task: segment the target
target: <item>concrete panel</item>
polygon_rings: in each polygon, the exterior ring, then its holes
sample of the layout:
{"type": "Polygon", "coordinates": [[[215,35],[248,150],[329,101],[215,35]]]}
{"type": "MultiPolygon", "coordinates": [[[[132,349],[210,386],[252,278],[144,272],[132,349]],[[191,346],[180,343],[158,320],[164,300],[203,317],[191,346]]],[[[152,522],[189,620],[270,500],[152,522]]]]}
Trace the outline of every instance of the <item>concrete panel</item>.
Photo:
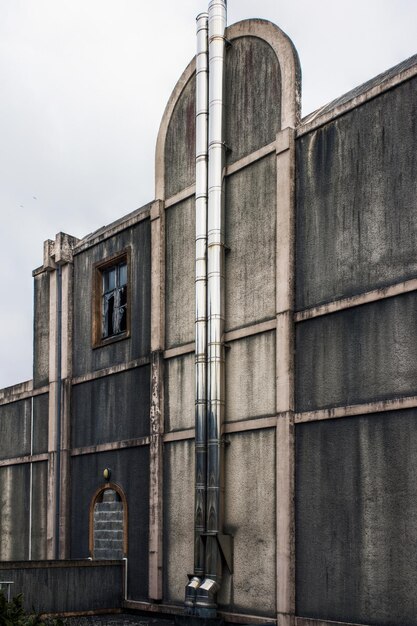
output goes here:
{"type": "Polygon", "coordinates": [[[149,434],[150,396],[150,370],[149,365],[73,386],[72,397],[72,421],[71,428],[72,448],[141,437],[149,434]]]}
{"type": "Polygon", "coordinates": [[[275,429],[250,432],[227,436],[231,444],[226,447],[225,458],[225,532],[234,535],[234,573],[231,577],[225,569],[224,586],[219,601],[225,609],[245,613],[274,616],[276,609],[276,560],[275,543],[276,521],[275,492],[275,429]]]}
{"type": "Polygon", "coordinates": [[[226,244],[230,249],[226,255],[225,263],[226,285],[225,311],[226,319],[226,331],[275,317],[276,310],[275,293],[276,213],[276,156],[270,155],[226,179],[226,244]]]}
{"type": "Polygon", "coordinates": [[[417,293],[414,292],[296,324],[296,402],[298,411],[311,410],[333,406],[355,404],[417,393],[417,337],[415,323],[417,312],[417,293]]]}
{"type": "Polygon", "coordinates": [[[29,535],[29,495],[30,483],[29,464],[0,467],[0,561],[23,560],[28,559],[29,535]]]}
{"type": "Polygon", "coordinates": [[[150,221],[145,220],[79,254],[74,257],[74,323],[73,346],[73,375],[79,376],[89,372],[127,362],[148,354],[150,350],[150,221]],[[94,349],[92,348],[93,272],[94,263],[113,257],[127,248],[131,249],[131,337],[94,349]]]}
{"type": "Polygon", "coordinates": [[[195,400],[194,396],[195,374],[195,358],[194,353],[183,356],[169,359],[165,363],[165,432],[180,430],[194,427],[194,416],[195,400]]]}
{"type": "Polygon", "coordinates": [[[300,309],[338,298],[366,291],[415,276],[417,272],[416,240],[417,236],[417,156],[415,148],[417,137],[417,79],[413,78],[297,141],[297,232],[296,307],[300,309]]]}
{"type": "Polygon", "coordinates": [[[47,384],[49,379],[49,276],[48,272],[44,272],[34,277],[34,353],[33,376],[33,387],[37,388],[47,384]]]}
{"type": "Polygon", "coordinates": [[[194,546],[194,442],[189,440],[165,444],[164,451],[164,589],[164,601],[179,604],[184,603],[184,593],[187,582],[187,574],[193,571],[194,556],[193,552],[194,546]]]}
{"type": "Polygon", "coordinates": [[[409,410],[298,425],[296,429],[296,531],[297,615],[328,620],[384,626],[415,626],[417,622],[415,606],[417,530],[417,411],[409,410]]]}
{"type": "Polygon", "coordinates": [[[32,518],[31,541],[31,559],[38,560],[46,559],[46,534],[47,530],[46,525],[47,519],[47,477],[48,467],[47,462],[39,462],[32,464],[32,518]]]}
{"type": "Polygon", "coordinates": [[[90,504],[96,489],[104,485],[103,470],[107,467],[111,468],[111,480],[116,483],[124,490],[127,500],[129,525],[128,536],[128,557],[129,561],[128,590],[129,599],[145,600],[148,596],[148,544],[149,522],[149,446],[73,457],[71,467],[71,558],[85,558],[89,556],[88,542],[89,538],[89,521],[88,517],[90,504]]]}
{"type": "Polygon", "coordinates": [[[194,289],[195,275],[194,262],[195,250],[195,202],[193,197],[168,209],[166,213],[166,347],[172,347],[194,341],[195,302],[194,289]]]}
{"type": "Polygon", "coordinates": [[[22,456],[30,453],[31,421],[31,400],[27,399],[3,405],[0,406],[0,459],[22,456]]]}
{"type": "Polygon", "coordinates": [[[48,448],[48,428],[49,394],[41,394],[43,395],[33,397],[33,453],[36,454],[47,452],[48,448]]]}
{"type": "Polygon", "coordinates": [[[256,37],[242,37],[233,40],[232,45],[227,48],[226,61],[226,120],[225,124],[226,132],[226,144],[228,148],[228,162],[233,162],[275,140],[276,133],[280,130],[281,76],[279,64],[275,53],[270,45],[256,37]]]}
{"type": "Polygon", "coordinates": [[[167,131],[165,147],[165,197],[168,198],[194,183],[195,177],[195,95],[196,85],[194,74],[185,87],[174,109],[167,131]]]}
{"type": "Polygon", "coordinates": [[[226,351],[226,421],[232,422],[257,417],[276,414],[275,377],[276,373],[275,362],[275,332],[268,332],[231,342],[230,349],[226,351]]]}

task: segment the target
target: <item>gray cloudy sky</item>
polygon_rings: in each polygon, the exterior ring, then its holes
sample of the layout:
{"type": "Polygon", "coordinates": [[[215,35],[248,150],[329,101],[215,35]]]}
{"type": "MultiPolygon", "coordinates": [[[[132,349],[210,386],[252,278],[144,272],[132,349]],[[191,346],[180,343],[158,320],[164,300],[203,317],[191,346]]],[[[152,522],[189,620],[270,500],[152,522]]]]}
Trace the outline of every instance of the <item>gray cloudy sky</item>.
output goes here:
{"type": "MultiPolygon", "coordinates": [[[[61,231],[80,237],[152,200],[154,196],[153,173],[154,150],[159,123],[166,103],[177,79],[193,55],[195,46],[195,15],[207,8],[208,0],[62,0],[0,0],[0,254],[1,305],[0,310],[0,388],[30,379],[32,375],[32,270],[41,264],[43,241],[61,231]]],[[[303,113],[306,114],[416,52],[417,4],[416,0],[351,0],[347,3],[334,0],[229,0],[228,24],[250,17],[262,17],[277,23],[292,39],[298,50],[303,72],[303,113]]]]}

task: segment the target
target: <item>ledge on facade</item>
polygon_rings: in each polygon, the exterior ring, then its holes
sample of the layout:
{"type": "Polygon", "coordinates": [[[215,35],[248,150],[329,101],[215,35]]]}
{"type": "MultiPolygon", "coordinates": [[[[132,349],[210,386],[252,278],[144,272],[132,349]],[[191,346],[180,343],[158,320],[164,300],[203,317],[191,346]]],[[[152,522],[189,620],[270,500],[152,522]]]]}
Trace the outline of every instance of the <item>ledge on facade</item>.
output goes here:
{"type": "Polygon", "coordinates": [[[14,398],[15,396],[19,396],[23,394],[29,393],[33,391],[33,382],[34,381],[31,380],[20,383],[1,389],[0,390],[0,402],[5,400],[14,398]]]}
{"type": "Polygon", "coordinates": [[[298,134],[302,134],[336,117],[353,108],[407,80],[417,74],[417,54],[412,56],[353,89],[316,110],[310,113],[301,120],[301,124],[298,128],[298,134]]]}
{"type": "Polygon", "coordinates": [[[107,225],[101,227],[95,231],[87,235],[78,241],[73,250],[74,254],[76,254],[91,246],[96,244],[101,241],[108,238],[121,231],[129,227],[135,223],[149,216],[151,207],[154,202],[150,202],[113,222],[107,225]]]}

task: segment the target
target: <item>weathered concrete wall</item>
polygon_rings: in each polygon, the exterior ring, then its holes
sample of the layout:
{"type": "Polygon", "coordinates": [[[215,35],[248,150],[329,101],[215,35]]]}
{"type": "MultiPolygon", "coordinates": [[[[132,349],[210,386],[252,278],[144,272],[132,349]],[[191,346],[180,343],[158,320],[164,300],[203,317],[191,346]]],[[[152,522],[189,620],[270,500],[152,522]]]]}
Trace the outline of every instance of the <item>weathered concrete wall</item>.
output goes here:
{"type": "Polygon", "coordinates": [[[195,359],[194,353],[183,356],[170,359],[166,361],[164,370],[165,376],[165,432],[175,431],[194,427],[194,416],[195,404],[194,397],[195,371],[194,367],[195,359]]]}
{"type": "Polygon", "coordinates": [[[195,75],[193,75],[182,92],[173,112],[167,131],[165,147],[165,197],[168,198],[194,183],[195,177],[195,92],[196,86],[195,75]]]}
{"type": "Polygon", "coordinates": [[[12,466],[0,467],[0,561],[23,560],[28,558],[29,538],[29,528],[30,476],[28,463],[12,466]]]}
{"type": "Polygon", "coordinates": [[[227,296],[225,300],[226,330],[238,328],[260,321],[273,318],[276,312],[275,295],[276,209],[276,157],[271,155],[227,178],[226,185],[225,238],[228,249],[225,260],[226,292],[227,296]]]}
{"type": "Polygon", "coordinates": [[[193,197],[170,208],[166,212],[166,336],[165,340],[167,348],[187,343],[194,340],[195,298],[194,294],[195,218],[195,202],[193,197]]]}
{"type": "Polygon", "coordinates": [[[296,519],[297,615],[347,622],[383,625],[414,626],[417,622],[414,599],[417,579],[414,556],[417,549],[417,413],[416,409],[299,425],[296,429],[296,519]]]}
{"type": "Polygon", "coordinates": [[[0,578],[4,580],[13,581],[12,591],[13,595],[23,593],[24,606],[28,612],[53,613],[91,611],[102,611],[106,609],[117,609],[121,607],[123,588],[123,563],[111,561],[106,563],[94,562],[46,561],[44,562],[0,564],[0,578]]]}
{"type": "Polygon", "coordinates": [[[96,489],[104,485],[103,470],[107,467],[111,468],[111,480],[122,488],[126,495],[128,510],[128,554],[129,562],[128,585],[129,598],[138,599],[148,599],[148,543],[149,521],[149,446],[140,447],[72,457],[71,465],[71,558],[87,558],[89,554],[89,507],[96,489]]]}
{"type": "Polygon", "coordinates": [[[239,421],[251,418],[268,416],[276,414],[275,376],[276,378],[275,357],[276,342],[274,332],[269,332],[230,342],[230,348],[226,352],[226,397],[225,422],[239,421]]]}
{"type": "Polygon", "coordinates": [[[38,462],[32,464],[32,514],[31,537],[31,558],[35,560],[41,560],[46,558],[46,539],[47,509],[48,505],[47,500],[47,488],[48,466],[47,462],[38,462]]]}
{"type": "Polygon", "coordinates": [[[71,433],[72,447],[80,447],[141,437],[149,434],[150,390],[150,366],[143,366],[134,369],[73,386],[72,395],[72,418],[71,433]]]}
{"type": "Polygon", "coordinates": [[[296,306],[300,309],[334,299],[370,290],[415,276],[417,272],[415,245],[417,234],[417,156],[415,148],[417,137],[417,79],[415,78],[391,90],[303,137],[297,141],[297,241],[296,306]]]}
{"type": "Polygon", "coordinates": [[[42,394],[33,398],[33,453],[36,454],[47,452],[48,446],[48,426],[49,394],[42,394]]]}
{"type": "Polygon", "coordinates": [[[22,456],[30,453],[31,423],[31,400],[27,399],[6,404],[0,406],[0,459],[22,456]]]}
{"type": "Polygon", "coordinates": [[[297,410],[312,410],[318,408],[359,403],[417,393],[417,339],[414,322],[417,312],[417,292],[407,294],[310,320],[297,324],[296,333],[296,390],[297,410]]]}
{"type": "Polygon", "coordinates": [[[49,277],[49,273],[45,271],[34,276],[34,351],[33,374],[33,385],[35,389],[44,385],[48,384],[49,376],[49,277]]]}
{"type": "Polygon", "coordinates": [[[247,432],[228,436],[229,444],[226,448],[225,459],[225,532],[234,536],[234,573],[232,578],[225,567],[225,578],[219,601],[224,609],[273,617],[276,609],[276,574],[275,531],[276,527],[275,490],[275,429],[261,431],[247,432]]]}
{"type": "Polygon", "coordinates": [[[182,604],[184,600],[184,592],[188,573],[192,573],[194,560],[193,554],[194,544],[194,446],[192,440],[165,444],[164,451],[164,589],[164,601],[182,604]]]}
{"type": "Polygon", "coordinates": [[[275,53],[270,45],[257,37],[241,37],[233,40],[231,46],[227,48],[226,61],[226,101],[225,105],[226,117],[225,121],[227,153],[228,162],[233,162],[269,143],[273,142],[280,127],[281,77],[279,64],[275,53]]]}
{"type": "MultiPolygon", "coordinates": [[[[340,622],[406,626],[417,624],[414,602],[415,572],[411,558],[417,547],[416,479],[417,469],[414,451],[417,435],[417,411],[413,409],[296,425],[296,583],[297,615],[340,622]]],[[[416,119],[417,79],[411,79],[356,108],[297,140],[296,275],[296,307],[302,309],[387,286],[416,277],[417,192],[416,119]]],[[[296,325],[296,410],[305,411],[397,398],[417,394],[417,338],[415,330],[417,295],[415,291],[301,322],[296,325]]]]}
{"type": "MultiPolygon", "coordinates": [[[[297,426],[297,584],[298,612],[313,617],[380,624],[417,625],[412,603],[415,579],[410,558],[417,546],[417,512],[414,507],[417,466],[413,460],[417,413],[413,411],[297,426]],[[392,607],[401,604],[401,615],[392,616],[392,607]]],[[[416,83],[413,79],[297,140],[297,246],[296,305],[300,309],[416,276],[415,243],[417,226],[416,83]]],[[[292,495],[292,378],[285,369],[291,363],[292,321],[285,326],[286,312],[273,330],[237,339],[234,332],[226,351],[226,429],[257,426],[246,421],[288,411],[277,426],[284,438],[277,440],[275,427],[228,434],[225,452],[225,530],[234,536],[234,574],[225,571],[219,600],[223,609],[292,621],[291,499],[292,495]],[[278,376],[286,393],[285,403],[276,398],[276,350],[283,350],[278,376]],[[277,572],[277,549],[282,558],[277,572]]],[[[74,255],[74,334],[71,445],[78,448],[149,435],[150,373],[148,364],[87,382],[92,372],[150,356],[150,221],[146,220],[98,243],[74,255]],[[129,248],[131,252],[131,337],[92,349],[93,266],[129,248]]],[[[417,394],[416,292],[299,323],[296,332],[296,405],[300,411],[417,394]]],[[[292,133],[283,133],[269,155],[240,169],[242,163],[227,170],[225,224],[226,332],[276,318],[278,285],[280,313],[287,306],[292,320],[292,259],[283,242],[281,281],[277,286],[277,214],[287,233],[291,233],[292,190],[283,179],[292,173],[292,133]]],[[[71,554],[75,559],[88,557],[88,513],[93,493],[103,484],[102,469],[110,466],[113,480],[125,490],[129,513],[129,597],[148,600],[148,555],[151,548],[151,596],[159,599],[158,540],[157,529],[149,541],[149,473],[153,482],[153,516],[163,509],[154,503],[159,492],[159,458],[150,458],[148,446],[97,453],[77,450],[71,458],[71,554]]],[[[228,165],[273,141],[280,128],[281,77],[288,86],[289,67],[282,73],[272,47],[257,37],[235,38],[227,51],[226,141],[228,165]]],[[[160,277],[155,253],[153,340],[156,374],[164,351],[194,341],[194,200],[191,196],[168,207],[160,220],[155,205],[151,209],[155,239],[165,246],[165,277],[160,277]],[[165,328],[159,317],[159,303],[165,308],[165,328]]],[[[186,574],[193,571],[194,443],[191,439],[163,444],[163,507],[164,601],[183,605],[186,574]]],[[[0,558],[25,558],[29,544],[36,559],[45,556],[47,463],[0,468],[1,526],[0,558]],[[30,472],[32,476],[32,534],[29,542],[27,501],[30,472]],[[9,541],[15,517],[18,521],[13,542],[9,541]]],[[[166,199],[192,185],[195,177],[195,80],[193,76],[184,87],[168,125],[164,155],[158,154],[158,166],[164,165],[166,199]]],[[[178,355],[164,354],[164,425],[166,433],[192,428],[194,421],[194,354],[178,355]]],[[[38,273],[35,278],[35,387],[48,382],[49,275],[38,273]]],[[[13,449],[11,434],[16,423],[22,450],[27,450],[27,419],[0,410],[0,455],[13,449]]],[[[34,398],[34,453],[47,449],[48,395],[34,398]]]]}
{"type": "Polygon", "coordinates": [[[78,376],[117,364],[128,362],[148,354],[150,349],[150,221],[144,220],[114,236],[74,256],[74,326],[73,349],[73,375],[78,376]],[[94,263],[111,258],[129,247],[131,252],[131,337],[94,349],[92,348],[93,272],[94,263]]]}

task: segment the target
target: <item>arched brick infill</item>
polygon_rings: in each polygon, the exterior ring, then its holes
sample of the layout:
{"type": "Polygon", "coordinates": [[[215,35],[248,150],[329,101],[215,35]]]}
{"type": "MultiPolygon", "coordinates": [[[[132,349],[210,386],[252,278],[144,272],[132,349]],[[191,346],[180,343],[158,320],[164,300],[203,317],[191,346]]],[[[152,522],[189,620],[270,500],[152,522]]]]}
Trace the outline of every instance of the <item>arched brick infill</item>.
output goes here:
{"type": "Polygon", "coordinates": [[[128,512],[126,495],[121,487],[114,483],[106,483],[97,489],[92,498],[89,511],[89,548],[90,556],[94,559],[120,559],[127,555],[128,545],[128,512]]]}

